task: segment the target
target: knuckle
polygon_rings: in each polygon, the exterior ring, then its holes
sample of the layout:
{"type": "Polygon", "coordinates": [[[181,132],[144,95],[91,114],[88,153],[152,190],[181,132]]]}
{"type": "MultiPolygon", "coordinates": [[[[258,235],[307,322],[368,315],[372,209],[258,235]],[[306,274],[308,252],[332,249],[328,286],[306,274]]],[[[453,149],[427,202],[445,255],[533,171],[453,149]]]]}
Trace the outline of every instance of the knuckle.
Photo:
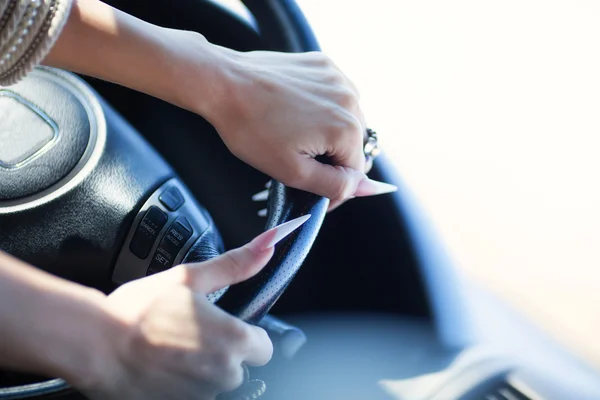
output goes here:
{"type": "Polygon", "coordinates": [[[230,277],[235,280],[239,280],[242,276],[244,271],[244,266],[239,262],[237,252],[241,250],[235,249],[224,253],[224,257],[225,257],[229,265],[230,277]]]}
{"type": "Polygon", "coordinates": [[[339,184],[335,185],[334,184],[331,188],[330,197],[330,201],[333,202],[340,202],[344,200],[346,191],[344,186],[339,184]]]}
{"type": "Polygon", "coordinates": [[[250,332],[248,326],[242,322],[236,319],[232,319],[228,324],[229,326],[227,327],[231,340],[237,343],[244,345],[250,340],[250,332]]]}
{"type": "Polygon", "coordinates": [[[334,86],[341,86],[345,84],[345,77],[339,71],[335,70],[331,71],[328,71],[326,81],[334,86]]]}
{"type": "MultiPolygon", "coordinates": [[[[330,190],[330,200],[333,202],[337,202],[345,200],[346,198],[350,196],[350,188],[349,183],[345,180],[341,179],[331,185],[330,190]]],[[[340,168],[342,167],[337,167],[340,168]]]]}
{"type": "Polygon", "coordinates": [[[362,146],[363,139],[362,126],[361,122],[356,118],[352,118],[348,123],[348,128],[349,136],[351,137],[352,143],[355,147],[357,145],[362,146]]]}
{"type": "Polygon", "coordinates": [[[130,345],[132,350],[146,363],[150,365],[155,364],[160,364],[167,367],[183,365],[189,366],[194,364],[189,358],[190,352],[178,346],[166,344],[163,340],[138,332],[131,338],[130,345]]]}
{"type": "Polygon", "coordinates": [[[323,57],[323,61],[322,61],[324,65],[330,68],[336,68],[336,66],[333,60],[329,57],[325,55],[323,57]]]}
{"type": "Polygon", "coordinates": [[[361,130],[360,123],[353,115],[347,112],[342,112],[339,116],[335,123],[332,124],[330,128],[330,133],[335,139],[347,141],[350,137],[353,142],[354,142],[355,137],[360,139],[359,135],[361,130]]]}
{"type": "Polygon", "coordinates": [[[292,187],[302,187],[310,178],[310,173],[309,169],[304,167],[301,163],[291,168],[288,174],[286,179],[285,184],[292,187]]]}
{"type": "Polygon", "coordinates": [[[222,365],[217,362],[218,358],[215,353],[213,354],[204,354],[200,357],[195,353],[193,357],[189,357],[194,360],[189,363],[185,367],[195,379],[214,383],[218,382],[219,372],[222,365]]]}
{"type": "Polygon", "coordinates": [[[370,159],[365,163],[365,173],[366,173],[370,172],[373,166],[373,162],[372,158],[368,158],[370,159]]]}
{"type": "Polygon", "coordinates": [[[228,368],[232,362],[233,358],[231,352],[226,348],[224,348],[219,351],[215,351],[211,356],[211,363],[219,369],[224,370],[228,368]]]}
{"type": "Polygon", "coordinates": [[[327,60],[327,56],[323,53],[318,51],[312,51],[304,53],[303,54],[304,60],[309,64],[318,67],[326,65],[327,60]]]}
{"type": "Polygon", "coordinates": [[[129,335],[129,343],[132,349],[148,358],[159,358],[163,350],[162,342],[150,333],[156,328],[153,320],[144,316],[138,325],[133,328],[129,335]]]}
{"type": "Polygon", "coordinates": [[[327,129],[328,136],[336,140],[336,141],[343,140],[347,133],[349,128],[349,122],[347,117],[345,116],[346,112],[340,111],[336,117],[332,119],[327,129]]]}
{"type": "Polygon", "coordinates": [[[313,52],[315,61],[324,66],[330,66],[334,63],[332,61],[328,56],[321,52],[313,52]]]}
{"type": "Polygon", "coordinates": [[[345,89],[340,90],[340,92],[338,96],[338,101],[340,105],[347,109],[351,109],[355,107],[358,103],[358,98],[356,94],[351,90],[347,87],[343,88],[345,89]]]}
{"type": "Polygon", "coordinates": [[[260,328],[257,328],[257,334],[259,337],[259,341],[260,343],[264,343],[265,347],[263,350],[264,350],[265,358],[264,362],[267,363],[270,361],[273,355],[274,349],[273,344],[267,333],[264,329],[260,328]]]}
{"type": "Polygon", "coordinates": [[[326,132],[325,132],[328,138],[333,140],[334,143],[339,141],[339,140],[343,138],[344,132],[344,127],[340,120],[332,120],[330,124],[325,128],[326,132]]]}
{"type": "Polygon", "coordinates": [[[350,129],[351,135],[351,140],[353,148],[360,148],[362,152],[362,150],[364,143],[364,138],[363,140],[364,134],[363,135],[364,129],[361,123],[361,122],[356,119],[353,121],[352,128],[350,129]]]}
{"type": "Polygon", "coordinates": [[[242,385],[244,381],[244,373],[241,364],[237,364],[232,362],[223,369],[223,375],[222,388],[226,391],[230,391],[234,390],[242,385]]]}
{"type": "Polygon", "coordinates": [[[198,370],[196,374],[198,378],[207,380],[218,386],[220,390],[229,391],[233,390],[240,386],[243,382],[244,377],[242,368],[240,363],[236,361],[229,351],[224,349],[221,351],[215,352],[211,354],[209,359],[198,370]]]}
{"type": "Polygon", "coordinates": [[[359,89],[353,84],[352,85],[352,86],[357,102],[360,102],[361,98],[361,93],[359,89]]]}
{"type": "Polygon", "coordinates": [[[319,51],[310,51],[305,53],[307,57],[308,57],[314,60],[319,60],[325,55],[321,52],[319,51]]]}

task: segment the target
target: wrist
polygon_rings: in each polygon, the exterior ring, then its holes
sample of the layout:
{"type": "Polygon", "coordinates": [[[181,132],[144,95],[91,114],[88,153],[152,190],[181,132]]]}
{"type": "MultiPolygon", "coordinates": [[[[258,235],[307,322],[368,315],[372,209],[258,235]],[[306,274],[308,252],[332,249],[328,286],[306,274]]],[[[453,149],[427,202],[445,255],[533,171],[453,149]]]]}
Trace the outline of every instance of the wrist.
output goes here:
{"type": "Polygon", "coordinates": [[[56,364],[54,368],[53,375],[62,377],[71,385],[84,392],[98,391],[110,385],[119,373],[119,365],[116,345],[125,330],[124,325],[110,314],[105,308],[106,296],[102,293],[93,289],[87,289],[78,300],[79,304],[78,310],[73,316],[75,320],[72,325],[73,333],[60,354],[53,355],[56,364]]]}
{"type": "Polygon", "coordinates": [[[106,373],[113,373],[116,369],[111,366],[112,355],[111,342],[118,338],[121,329],[118,321],[103,309],[107,297],[99,291],[60,279],[30,266],[5,254],[0,251],[0,294],[5,305],[0,308],[0,367],[16,371],[22,371],[50,377],[60,377],[79,388],[95,385],[99,382],[106,382],[106,373]]]}
{"type": "Polygon", "coordinates": [[[180,31],[171,31],[178,45],[171,47],[176,49],[174,68],[172,78],[177,98],[176,104],[182,107],[202,116],[214,125],[219,114],[231,107],[231,98],[234,88],[234,73],[238,52],[227,48],[212,44],[204,37],[196,32],[180,31]]]}

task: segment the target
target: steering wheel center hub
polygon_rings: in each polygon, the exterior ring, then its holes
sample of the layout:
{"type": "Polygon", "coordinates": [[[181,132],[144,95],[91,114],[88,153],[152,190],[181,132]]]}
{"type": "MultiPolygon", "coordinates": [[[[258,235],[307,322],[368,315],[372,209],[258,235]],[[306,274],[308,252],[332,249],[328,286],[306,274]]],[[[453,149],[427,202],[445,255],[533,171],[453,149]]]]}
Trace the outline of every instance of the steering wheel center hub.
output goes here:
{"type": "Polygon", "coordinates": [[[101,154],[106,133],[102,110],[91,91],[72,75],[48,68],[40,68],[32,73],[31,77],[9,88],[0,90],[0,213],[12,212],[35,206],[59,196],[85,175],[89,164],[93,164],[101,154]]]}

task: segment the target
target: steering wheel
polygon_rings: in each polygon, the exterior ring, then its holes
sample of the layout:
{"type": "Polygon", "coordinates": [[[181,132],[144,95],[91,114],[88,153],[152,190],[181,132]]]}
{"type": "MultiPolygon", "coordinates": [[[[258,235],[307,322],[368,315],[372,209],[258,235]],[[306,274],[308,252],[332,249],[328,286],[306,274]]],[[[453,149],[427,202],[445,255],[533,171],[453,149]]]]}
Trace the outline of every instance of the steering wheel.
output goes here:
{"type": "MultiPolygon", "coordinates": [[[[39,68],[23,81],[12,87],[0,90],[0,108],[3,114],[0,124],[0,136],[7,144],[0,145],[0,248],[53,274],[109,292],[119,284],[170,268],[178,263],[204,261],[219,255],[224,250],[218,230],[206,209],[201,206],[163,158],[114,110],[82,80],[73,74],[50,68],[39,68]]],[[[274,181],[270,185],[266,229],[310,213],[311,219],[276,246],[274,255],[266,267],[254,278],[209,295],[209,299],[228,312],[250,323],[258,323],[278,299],[302,264],[314,241],[327,211],[328,199],[291,188],[274,181]]],[[[245,2],[261,27],[261,34],[273,38],[270,45],[277,50],[300,51],[319,49],[294,1],[275,2],[250,0],[245,2]]],[[[0,399],[36,398],[60,395],[71,389],[62,379],[53,379],[24,385],[0,388],[0,399]]]]}

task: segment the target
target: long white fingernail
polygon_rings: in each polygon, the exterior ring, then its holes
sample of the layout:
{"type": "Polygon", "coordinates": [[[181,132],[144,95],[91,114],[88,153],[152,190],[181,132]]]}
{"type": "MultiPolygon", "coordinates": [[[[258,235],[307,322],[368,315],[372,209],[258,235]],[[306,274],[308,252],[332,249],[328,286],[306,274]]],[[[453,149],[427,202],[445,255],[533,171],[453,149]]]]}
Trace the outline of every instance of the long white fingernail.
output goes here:
{"type": "Polygon", "coordinates": [[[367,178],[362,180],[357,187],[354,196],[358,197],[362,197],[371,196],[389,193],[394,192],[398,190],[397,186],[386,183],[373,180],[367,178]]]}
{"type": "Polygon", "coordinates": [[[312,215],[308,214],[292,220],[277,226],[266,232],[275,231],[275,235],[266,247],[272,247],[298,228],[306,222],[312,215]]]}
{"type": "Polygon", "coordinates": [[[308,214],[277,226],[263,233],[250,242],[249,246],[259,251],[264,251],[274,246],[306,222],[312,215],[308,214]]]}
{"type": "Polygon", "coordinates": [[[268,199],[269,195],[269,191],[268,190],[264,190],[262,191],[257,193],[252,196],[252,200],[256,202],[269,200],[268,199]]]}
{"type": "Polygon", "coordinates": [[[265,188],[269,189],[271,187],[272,181],[273,180],[270,180],[266,182],[265,187],[265,188]]]}
{"type": "Polygon", "coordinates": [[[267,209],[262,209],[260,210],[259,210],[257,214],[258,214],[258,216],[262,217],[266,217],[267,215],[267,209]]]}

